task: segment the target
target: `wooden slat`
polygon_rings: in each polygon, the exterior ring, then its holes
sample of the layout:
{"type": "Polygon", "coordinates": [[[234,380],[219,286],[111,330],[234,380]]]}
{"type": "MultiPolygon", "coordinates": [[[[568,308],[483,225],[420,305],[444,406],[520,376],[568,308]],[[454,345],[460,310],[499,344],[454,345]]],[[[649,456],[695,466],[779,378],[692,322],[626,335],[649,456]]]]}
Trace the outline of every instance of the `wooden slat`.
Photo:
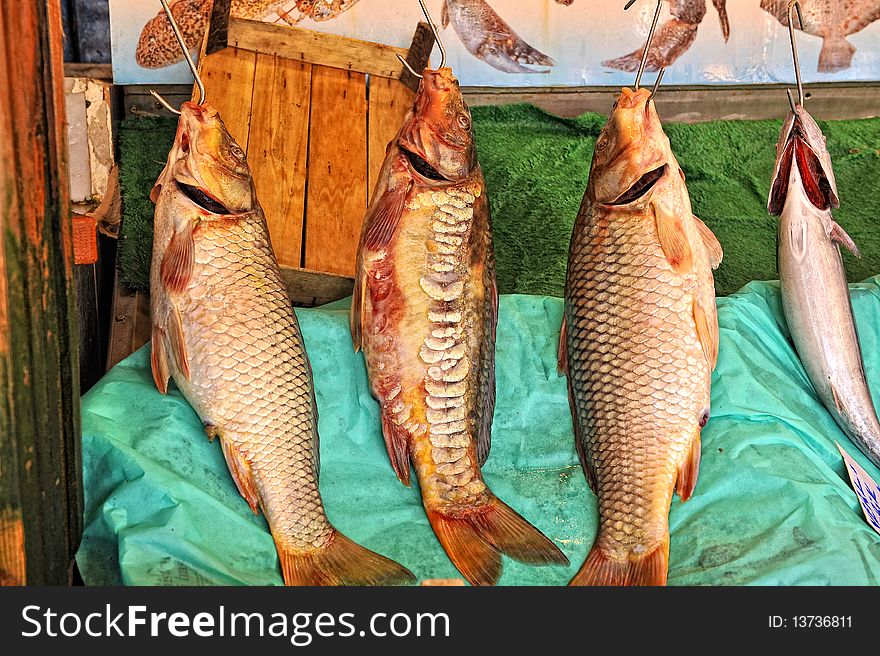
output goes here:
{"type": "Polygon", "coordinates": [[[370,81],[369,104],[368,146],[369,168],[368,193],[372,196],[385,155],[386,147],[399,131],[406,113],[412,106],[415,95],[411,90],[396,80],[374,77],[370,81]]]}
{"type": "Polygon", "coordinates": [[[147,343],[151,337],[151,329],[149,296],[147,292],[131,290],[121,279],[117,270],[113,294],[111,315],[112,319],[108,348],[106,370],[110,369],[129,355],[147,343]]]}
{"type": "Polygon", "coordinates": [[[41,585],[69,583],[73,558],[82,534],[82,468],[79,428],[79,386],[76,350],[76,315],[72,265],[73,257],[66,155],[60,3],[41,0],[0,3],[0,129],[0,279],[0,444],[0,581],[41,585]]]}
{"type": "Polygon", "coordinates": [[[312,65],[258,53],[256,61],[255,88],[259,90],[259,101],[253,106],[248,152],[248,158],[256,185],[257,194],[266,215],[273,247],[279,264],[294,267],[300,266],[302,257],[302,239],[307,173],[310,97],[312,65]]]}
{"type": "MultiPolygon", "coordinates": [[[[220,112],[221,117],[230,133],[242,149],[247,150],[249,138],[256,63],[256,53],[230,48],[203,58],[199,65],[201,76],[206,89],[208,103],[220,112]]],[[[197,99],[197,92],[194,88],[193,97],[197,99]]]]}
{"type": "Polygon", "coordinates": [[[408,53],[407,49],[394,47],[320,32],[231,17],[225,31],[215,30],[209,37],[207,52],[214,53],[228,47],[233,47],[346,70],[399,79],[405,69],[396,55],[406,58],[408,53]]]}
{"type": "Polygon", "coordinates": [[[358,240],[367,200],[367,120],[366,80],[363,74],[315,65],[312,75],[312,100],[309,157],[309,179],[307,197],[305,235],[305,268],[346,275],[353,275],[358,240]]]}
{"type": "Polygon", "coordinates": [[[281,272],[293,305],[297,307],[312,307],[321,305],[344,298],[352,294],[353,286],[353,278],[349,276],[342,276],[304,269],[281,266],[281,272]]]}

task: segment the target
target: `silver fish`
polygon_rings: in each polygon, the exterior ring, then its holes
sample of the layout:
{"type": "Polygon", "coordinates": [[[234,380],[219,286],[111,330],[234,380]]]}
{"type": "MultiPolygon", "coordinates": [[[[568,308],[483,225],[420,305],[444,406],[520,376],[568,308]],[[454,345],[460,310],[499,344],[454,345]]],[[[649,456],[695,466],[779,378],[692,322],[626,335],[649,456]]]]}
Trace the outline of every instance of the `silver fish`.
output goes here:
{"type": "Polygon", "coordinates": [[[836,184],[824,136],[815,120],[799,105],[796,112],[790,112],[783,127],[777,147],[777,160],[768,205],[769,212],[780,217],[778,239],[778,268],[781,284],[783,310],[796,350],[819,397],[842,429],[874,463],[880,466],[880,425],[868,387],[849,295],[849,291],[839,246],[843,245],[855,255],[861,256],[856,244],[831,215],[831,210],[839,206],[836,184]]]}

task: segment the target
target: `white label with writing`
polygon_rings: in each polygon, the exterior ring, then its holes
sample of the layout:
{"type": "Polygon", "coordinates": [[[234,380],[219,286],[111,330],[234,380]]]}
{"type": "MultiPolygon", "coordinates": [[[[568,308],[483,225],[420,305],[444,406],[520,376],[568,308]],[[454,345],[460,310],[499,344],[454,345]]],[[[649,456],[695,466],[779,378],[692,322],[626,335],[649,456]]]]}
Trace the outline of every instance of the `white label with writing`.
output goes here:
{"type": "Polygon", "coordinates": [[[868,523],[880,534],[880,487],[862,467],[843,449],[839,443],[835,442],[844,460],[853,488],[856,493],[868,523]]]}

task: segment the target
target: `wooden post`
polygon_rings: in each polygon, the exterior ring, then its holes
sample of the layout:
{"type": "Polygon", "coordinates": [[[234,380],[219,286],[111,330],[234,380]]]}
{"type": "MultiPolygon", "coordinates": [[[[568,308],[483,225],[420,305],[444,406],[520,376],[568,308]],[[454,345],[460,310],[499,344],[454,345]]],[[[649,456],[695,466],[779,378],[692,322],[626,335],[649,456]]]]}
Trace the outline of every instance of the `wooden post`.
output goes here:
{"type": "Polygon", "coordinates": [[[69,584],[72,561],[82,533],[82,493],[75,295],[73,290],[71,218],[66,164],[61,20],[59,0],[21,0],[0,3],[0,584],[69,584]]]}

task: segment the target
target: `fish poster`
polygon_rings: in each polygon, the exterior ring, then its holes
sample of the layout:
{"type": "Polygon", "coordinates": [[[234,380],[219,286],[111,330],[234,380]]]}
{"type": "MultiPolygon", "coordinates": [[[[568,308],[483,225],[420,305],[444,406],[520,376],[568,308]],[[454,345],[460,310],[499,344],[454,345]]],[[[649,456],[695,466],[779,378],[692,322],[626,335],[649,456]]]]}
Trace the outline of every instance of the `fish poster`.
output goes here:
{"type": "MultiPolygon", "coordinates": [[[[656,8],[655,0],[638,0],[625,12],[623,0],[426,0],[448,54],[448,63],[465,86],[582,86],[631,84],[656,8]]],[[[666,67],[666,84],[737,84],[792,82],[793,73],[787,23],[787,0],[664,0],[657,31],[649,51],[647,81],[659,67],[666,67]]],[[[796,33],[805,82],[872,81],[880,79],[880,0],[800,0],[804,24],[796,33]]],[[[232,16],[330,33],[407,48],[422,13],[417,0],[231,0],[232,16]]],[[[114,77],[117,84],[186,83],[191,79],[158,0],[110,0],[114,77]]],[[[207,25],[212,0],[168,0],[189,46],[196,52],[207,25]]],[[[435,49],[433,63],[440,61],[435,49]]]]}

